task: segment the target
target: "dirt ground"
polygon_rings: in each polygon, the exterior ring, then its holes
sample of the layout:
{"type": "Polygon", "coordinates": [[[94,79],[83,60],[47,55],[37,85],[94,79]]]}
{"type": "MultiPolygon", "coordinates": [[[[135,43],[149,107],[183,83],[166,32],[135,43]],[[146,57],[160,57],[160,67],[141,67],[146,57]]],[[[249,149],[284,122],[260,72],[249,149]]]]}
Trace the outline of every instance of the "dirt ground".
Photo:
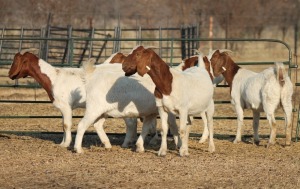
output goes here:
{"type": "MultiPolygon", "coordinates": [[[[278,132],[277,144],[270,148],[266,147],[269,132],[269,128],[265,120],[261,120],[260,133],[263,137],[259,146],[252,144],[252,133],[251,120],[245,121],[244,134],[249,137],[244,137],[244,142],[237,144],[232,143],[236,129],[236,120],[226,120],[218,119],[214,120],[216,152],[212,154],[208,152],[208,143],[202,144],[198,143],[202,130],[202,120],[195,119],[191,128],[191,137],[189,141],[190,157],[180,157],[171,137],[168,142],[168,154],[164,157],[157,157],[160,140],[157,145],[146,145],[146,150],[143,154],[134,152],[134,148],[126,149],[121,148],[125,131],[123,119],[108,119],[105,123],[105,129],[107,133],[119,133],[119,135],[108,135],[113,146],[111,150],[106,150],[101,146],[101,142],[91,126],[83,141],[84,153],[80,154],[73,153],[72,149],[73,143],[69,149],[58,146],[62,138],[62,133],[48,133],[50,132],[62,132],[61,119],[39,119],[23,118],[18,119],[2,118],[0,126],[0,188],[300,188],[300,142],[294,142],[288,147],[284,147],[284,132],[283,121],[278,121],[278,132]],[[7,133],[3,131],[24,131],[24,133],[7,133]]],[[[61,115],[51,104],[19,104],[1,103],[0,116],[25,115],[61,115]]],[[[216,116],[227,115],[235,115],[230,104],[228,106],[222,105],[216,105],[216,116]]],[[[80,119],[76,118],[72,130],[76,132],[76,125],[80,119]]],[[[74,115],[82,115],[83,110],[76,110],[74,115]]],[[[138,132],[141,128],[141,123],[139,123],[138,132]]],[[[295,135],[295,127],[292,134],[295,135]]],[[[246,116],[251,114],[245,112],[246,116]]]]}
{"type": "MultiPolygon", "coordinates": [[[[295,142],[297,112],[294,113],[293,136],[292,146],[284,147],[284,121],[278,119],[277,144],[270,148],[266,148],[269,132],[269,127],[266,120],[261,120],[259,132],[261,136],[260,146],[252,145],[252,120],[245,120],[244,132],[246,136],[243,142],[236,144],[232,143],[235,135],[237,123],[235,119],[215,119],[214,124],[216,152],[212,154],[208,152],[208,143],[201,144],[197,143],[202,133],[202,121],[198,119],[194,120],[191,129],[191,136],[189,142],[189,157],[180,157],[171,137],[168,142],[168,154],[164,157],[157,157],[160,141],[155,145],[145,145],[146,151],[142,153],[135,153],[134,147],[127,149],[120,148],[125,136],[124,123],[122,119],[108,119],[105,123],[105,132],[110,133],[118,133],[109,135],[112,146],[112,150],[105,150],[95,132],[93,127],[90,127],[83,140],[84,154],[77,154],[72,151],[73,143],[69,149],[58,146],[62,139],[62,120],[55,118],[32,118],[32,116],[60,116],[60,112],[49,103],[38,104],[18,103],[0,103],[0,188],[146,188],[281,188],[300,188],[300,142],[295,142]],[[6,116],[27,116],[29,117],[12,119],[6,116]]],[[[43,89],[36,89],[0,88],[0,100],[48,100],[43,89]]],[[[215,104],[215,117],[236,116],[231,104],[215,104]]],[[[228,88],[217,88],[215,95],[215,100],[229,100],[228,88]]],[[[74,118],[72,131],[76,132],[76,127],[81,118],[74,118]]],[[[73,112],[74,116],[83,115],[84,110],[78,109],[73,112]]],[[[299,104],[299,94],[296,90],[294,97],[294,101],[299,104]]],[[[275,116],[283,116],[282,111],[278,110],[275,116]]],[[[252,116],[251,111],[246,110],[245,116],[252,116]]],[[[139,121],[138,132],[142,129],[139,121]]]]}

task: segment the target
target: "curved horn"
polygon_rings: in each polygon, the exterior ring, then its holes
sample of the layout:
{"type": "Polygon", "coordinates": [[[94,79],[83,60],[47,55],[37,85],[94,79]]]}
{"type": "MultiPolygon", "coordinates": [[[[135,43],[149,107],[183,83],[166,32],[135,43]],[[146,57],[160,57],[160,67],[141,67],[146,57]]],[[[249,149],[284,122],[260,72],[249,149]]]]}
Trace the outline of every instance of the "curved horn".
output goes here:
{"type": "Polygon", "coordinates": [[[191,49],[194,51],[199,55],[203,55],[203,54],[200,50],[196,49],[191,49]]]}
{"type": "Polygon", "coordinates": [[[27,49],[24,49],[20,51],[20,54],[23,55],[27,52],[34,53],[38,53],[39,49],[35,48],[31,48],[27,49]]]}

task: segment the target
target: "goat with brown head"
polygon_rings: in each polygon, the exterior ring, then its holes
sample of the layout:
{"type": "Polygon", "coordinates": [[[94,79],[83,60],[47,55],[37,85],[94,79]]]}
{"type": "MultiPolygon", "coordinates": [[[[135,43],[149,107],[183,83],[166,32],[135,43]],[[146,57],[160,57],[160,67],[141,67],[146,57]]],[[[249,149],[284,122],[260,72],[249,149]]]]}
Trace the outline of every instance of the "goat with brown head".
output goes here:
{"type": "MultiPolygon", "coordinates": [[[[184,156],[188,155],[188,133],[186,125],[187,117],[188,115],[201,114],[206,111],[210,130],[209,152],[213,152],[215,149],[213,141],[213,129],[212,118],[214,106],[212,97],[213,95],[213,86],[210,78],[205,68],[203,61],[201,61],[199,67],[190,68],[184,71],[171,68],[151,49],[138,46],[128,55],[124,62],[122,67],[127,77],[137,72],[140,76],[144,76],[147,73],[151,78],[155,86],[154,94],[156,98],[156,104],[159,110],[162,124],[162,143],[158,155],[166,155],[167,143],[166,145],[167,122],[167,113],[179,114],[180,120],[180,138],[182,142],[180,149],[180,155],[184,156]]],[[[196,60],[191,60],[187,66],[191,66],[192,64],[196,64],[196,60]]]]}
{"type": "Polygon", "coordinates": [[[13,62],[9,71],[9,78],[14,79],[24,78],[28,76],[32,76],[33,73],[32,72],[30,68],[31,67],[37,66],[38,60],[39,58],[33,54],[29,52],[25,52],[24,54],[18,53],[14,56],[14,58],[13,62]],[[30,65],[33,64],[35,65],[30,65]]]}
{"type": "Polygon", "coordinates": [[[29,51],[35,51],[31,49],[29,49],[29,50],[25,50],[20,52],[15,55],[14,60],[9,71],[9,76],[12,80],[16,79],[23,78],[30,76],[34,78],[37,82],[39,82],[46,91],[52,103],[54,99],[52,91],[52,84],[50,78],[44,73],[42,73],[39,63],[39,58],[29,51]]]}
{"type": "Polygon", "coordinates": [[[217,50],[213,52],[213,53],[210,60],[212,69],[213,71],[214,77],[219,77],[217,76],[223,75],[226,81],[230,87],[230,91],[231,93],[232,86],[232,82],[235,75],[238,71],[240,68],[237,64],[236,65],[226,51],[222,52],[219,50],[217,50]]]}

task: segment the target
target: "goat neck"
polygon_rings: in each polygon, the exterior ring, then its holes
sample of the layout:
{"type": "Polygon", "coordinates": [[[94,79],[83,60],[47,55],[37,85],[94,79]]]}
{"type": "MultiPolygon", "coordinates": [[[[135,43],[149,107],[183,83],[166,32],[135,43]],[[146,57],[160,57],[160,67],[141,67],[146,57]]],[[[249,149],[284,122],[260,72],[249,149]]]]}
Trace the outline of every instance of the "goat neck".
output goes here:
{"type": "Polygon", "coordinates": [[[203,60],[205,65],[205,69],[206,69],[213,83],[214,78],[211,72],[210,73],[211,66],[209,61],[207,57],[205,56],[204,55],[203,60]]]}
{"type": "Polygon", "coordinates": [[[162,98],[162,95],[170,95],[170,94],[172,90],[172,85],[173,77],[170,71],[170,67],[152,50],[150,49],[146,49],[149,51],[151,51],[151,54],[150,70],[147,72],[153,81],[156,86],[154,94],[156,98],[162,98]]]}

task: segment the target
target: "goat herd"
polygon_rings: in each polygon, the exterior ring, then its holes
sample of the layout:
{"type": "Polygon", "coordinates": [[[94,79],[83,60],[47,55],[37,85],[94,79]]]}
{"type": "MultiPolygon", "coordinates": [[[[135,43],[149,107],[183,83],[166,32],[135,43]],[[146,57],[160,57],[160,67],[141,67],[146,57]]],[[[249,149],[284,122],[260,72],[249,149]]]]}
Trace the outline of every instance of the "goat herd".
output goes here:
{"type": "Polygon", "coordinates": [[[259,144],[258,130],[260,113],[265,111],[271,130],[268,146],[275,144],[276,132],[276,124],[274,114],[276,108],[281,104],[285,113],[286,145],[291,145],[291,126],[293,86],[282,63],[275,63],[274,66],[258,73],[239,67],[230,57],[227,50],[215,50],[205,57],[201,54],[185,59],[176,68],[170,68],[152,49],[137,45],[127,56],[121,53],[114,54],[103,63],[95,66],[95,59],[88,59],[81,68],[56,68],[36,56],[33,49],[24,50],[16,54],[12,65],[9,71],[9,78],[16,79],[31,76],[45,89],[53,105],[61,111],[63,118],[64,137],[60,145],[67,148],[71,142],[72,110],[76,108],[86,108],[85,113],[78,125],[74,148],[77,153],[83,153],[82,144],[83,136],[88,127],[93,124],[96,131],[105,148],[111,148],[110,141],[103,129],[103,125],[107,116],[119,118],[124,118],[126,125],[126,137],[121,147],[127,147],[136,140],[137,124],[137,118],[143,118],[143,125],[141,133],[136,142],[136,151],[140,152],[144,151],[144,139],[150,133],[156,133],[157,114],[161,120],[161,145],[157,155],[164,156],[167,152],[167,134],[169,126],[179,152],[180,156],[188,156],[189,127],[187,123],[191,120],[189,116],[201,115],[204,125],[204,130],[200,142],[209,141],[208,152],[215,152],[213,137],[213,124],[214,104],[213,95],[215,85],[225,79],[229,86],[233,105],[237,114],[238,127],[234,144],[241,141],[241,131],[243,124],[243,109],[252,109],[253,115],[254,143],[259,144]],[[179,130],[176,124],[176,115],[179,115],[179,130]]]}

